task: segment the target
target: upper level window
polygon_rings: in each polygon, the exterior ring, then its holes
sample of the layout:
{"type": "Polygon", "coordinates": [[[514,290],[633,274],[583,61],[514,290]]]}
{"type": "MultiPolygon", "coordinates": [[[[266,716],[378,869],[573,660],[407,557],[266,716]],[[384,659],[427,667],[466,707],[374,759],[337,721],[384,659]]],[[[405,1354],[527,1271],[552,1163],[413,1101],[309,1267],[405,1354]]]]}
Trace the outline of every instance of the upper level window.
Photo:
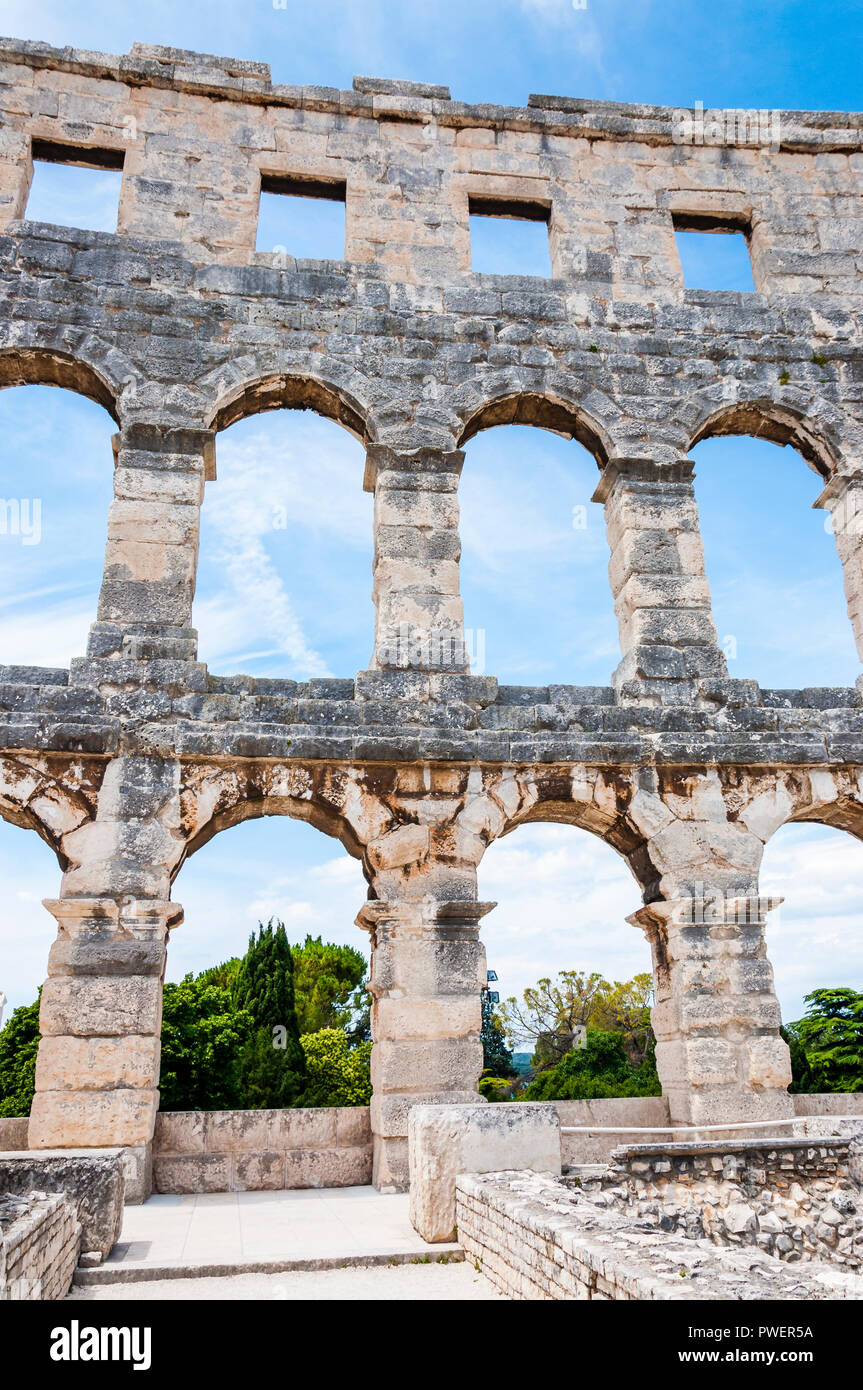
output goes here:
{"type": "Polygon", "coordinates": [[[94,149],[33,140],[33,175],[25,215],[31,221],[111,233],[116,232],[123,163],[123,151],[94,149]]]}
{"type": "Polygon", "coordinates": [[[256,246],[256,251],[280,253],[301,259],[343,260],[345,256],[345,209],[346,185],[344,180],[309,179],[282,175],[262,174],[256,246]]]}
{"type": "Polygon", "coordinates": [[[748,228],[742,221],[718,219],[693,215],[675,215],[673,219],[685,288],[695,289],[751,292],[755,289],[747,236],[748,228]]]}
{"type": "Polygon", "coordinates": [[[470,196],[469,201],[471,257],[471,268],[474,273],[550,277],[551,271],[548,230],[550,217],[550,206],[544,202],[501,198],[470,196]]]}

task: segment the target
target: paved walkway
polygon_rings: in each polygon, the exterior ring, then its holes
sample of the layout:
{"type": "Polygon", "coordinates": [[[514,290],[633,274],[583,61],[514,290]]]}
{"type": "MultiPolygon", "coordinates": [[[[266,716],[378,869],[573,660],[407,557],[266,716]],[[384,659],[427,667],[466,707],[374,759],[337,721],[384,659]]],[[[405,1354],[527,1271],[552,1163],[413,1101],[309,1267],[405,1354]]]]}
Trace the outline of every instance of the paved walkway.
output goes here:
{"type": "Polygon", "coordinates": [[[395,1267],[383,1266],[269,1274],[248,1274],[218,1278],[149,1280],[74,1288],[68,1299],[74,1301],[224,1300],[341,1301],[488,1301],[505,1298],[468,1261],[445,1264],[401,1264],[395,1267]]]}
{"type": "Polygon", "coordinates": [[[156,1195],[140,1206],[127,1206],[120,1240],[107,1260],[98,1269],[79,1271],[75,1281],[86,1286],[129,1281],[319,1270],[348,1265],[388,1264],[428,1259],[436,1263],[451,1262],[464,1258],[458,1245],[428,1245],[409,1225],[407,1195],[381,1195],[369,1186],[348,1188],[190,1195],[156,1195]]]}

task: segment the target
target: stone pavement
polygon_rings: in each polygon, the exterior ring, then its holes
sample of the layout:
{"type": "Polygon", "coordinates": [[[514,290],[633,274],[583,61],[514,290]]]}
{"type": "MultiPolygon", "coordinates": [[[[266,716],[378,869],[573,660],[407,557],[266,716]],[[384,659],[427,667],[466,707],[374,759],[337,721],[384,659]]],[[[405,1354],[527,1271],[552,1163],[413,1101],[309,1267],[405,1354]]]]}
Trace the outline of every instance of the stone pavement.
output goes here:
{"type": "Polygon", "coordinates": [[[434,1256],[433,1263],[368,1266],[287,1272],[272,1274],[247,1274],[215,1278],[149,1280],[74,1288],[68,1297],[73,1301],[156,1301],[160,1300],[301,1301],[488,1301],[505,1298],[469,1262],[439,1264],[434,1256]]]}
{"type": "Polygon", "coordinates": [[[419,1259],[462,1261],[463,1255],[458,1245],[429,1245],[410,1227],[407,1195],[381,1195],[370,1186],[348,1188],[182,1195],[155,1195],[142,1205],[126,1208],[121,1236],[110,1257],[98,1269],[78,1271],[76,1283],[95,1286],[140,1280],[175,1279],[336,1268],[351,1264],[388,1264],[419,1259]]]}

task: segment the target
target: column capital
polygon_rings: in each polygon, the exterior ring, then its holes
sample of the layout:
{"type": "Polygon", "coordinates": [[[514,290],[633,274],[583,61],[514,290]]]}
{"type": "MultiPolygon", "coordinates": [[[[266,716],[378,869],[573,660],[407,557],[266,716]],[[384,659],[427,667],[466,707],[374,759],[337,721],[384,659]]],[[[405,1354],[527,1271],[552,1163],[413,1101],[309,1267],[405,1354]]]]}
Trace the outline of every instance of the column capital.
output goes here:
{"type": "Polygon", "coordinates": [[[784,897],[753,895],[726,896],[721,891],[711,895],[709,888],[702,887],[701,891],[674,899],[668,899],[645,905],[625,919],[628,923],[644,930],[648,933],[671,926],[716,925],[752,925],[763,924],[768,913],[781,905],[784,897]]]}
{"type": "Polygon", "coordinates": [[[365,903],[355,919],[356,925],[373,933],[381,929],[398,928],[419,934],[440,929],[467,929],[472,932],[478,930],[480,920],[496,906],[495,902],[439,901],[422,899],[415,901],[391,901],[371,900],[365,903]]]}
{"type": "Polygon", "coordinates": [[[116,461],[121,450],[161,455],[166,454],[189,456],[199,455],[203,460],[206,481],[216,480],[215,440],[217,431],[195,425],[180,425],[153,423],[134,419],[123,426],[119,432],[112,436],[112,444],[116,461]]]}
{"type": "Polygon", "coordinates": [[[691,484],[694,474],[694,461],[686,455],[671,459],[663,460],[645,457],[615,458],[609,460],[603,468],[601,478],[590,501],[603,504],[610,498],[618,485],[622,486],[643,484],[655,486],[660,484],[671,485],[691,484]]]}
{"type": "Polygon", "coordinates": [[[108,932],[128,935],[137,939],[163,937],[183,921],[183,906],[171,901],[138,899],[122,900],[100,897],[44,899],[42,904],[55,918],[60,929],[71,936],[99,935],[108,932]]]}
{"type": "Polygon", "coordinates": [[[459,449],[445,449],[431,446],[401,450],[385,444],[370,443],[366,447],[366,464],[363,485],[365,491],[374,492],[380,474],[385,472],[408,473],[436,473],[453,475],[456,479],[460,476],[465,456],[464,451],[459,449]]]}

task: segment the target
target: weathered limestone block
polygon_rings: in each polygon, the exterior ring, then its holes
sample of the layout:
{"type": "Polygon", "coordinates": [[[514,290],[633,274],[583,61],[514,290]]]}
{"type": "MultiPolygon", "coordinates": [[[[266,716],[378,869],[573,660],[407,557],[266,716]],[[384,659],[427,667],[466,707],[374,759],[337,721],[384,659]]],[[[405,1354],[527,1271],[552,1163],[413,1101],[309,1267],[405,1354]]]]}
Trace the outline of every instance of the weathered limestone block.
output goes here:
{"type": "Polygon", "coordinates": [[[616,459],[608,464],[593,500],[605,502],[610,558],[609,570],[620,632],[622,659],[613,678],[618,691],[633,681],[660,681],[656,692],[662,698],[662,681],[726,675],[725,660],[718,648],[698,527],[698,517],[691,480],[692,466],[686,459],[660,464],[647,459],[616,459]]]}
{"type": "Polygon", "coordinates": [[[399,454],[383,445],[369,445],[365,487],[375,492],[375,548],[374,591],[376,623],[373,669],[409,669],[461,671],[468,670],[458,572],[459,548],[457,487],[464,458],[462,451],[442,452],[424,449],[399,454]]]}
{"type": "Polygon", "coordinates": [[[559,1175],[561,1171],[560,1121],[554,1105],[526,1103],[517,1105],[417,1106],[411,1110],[408,1125],[410,1180],[410,1218],[415,1229],[430,1243],[456,1239],[455,1182],[460,1174],[498,1172],[516,1168],[559,1175]]]}
{"type": "Polygon", "coordinates": [[[779,1036],[780,1016],[764,942],[764,916],[776,903],[769,898],[703,897],[704,885],[698,885],[699,896],[649,904],[627,919],[645,930],[652,947],[656,996],[651,1018],[657,1039],[657,1067],[673,1123],[713,1124],[736,1119],[784,1118],[793,1115],[793,1102],[786,1090],[791,1078],[787,1047],[779,1036]]]}
{"type": "Polygon", "coordinates": [[[0,1191],[19,1194],[35,1191],[64,1194],[74,1207],[81,1226],[82,1249],[100,1252],[106,1258],[119,1236],[122,1223],[124,1200],[124,1172],[122,1155],[117,1152],[76,1151],[70,1143],[58,1152],[0,1153],[0,1191]]]}
{"type": "Polygon", "coordinates": [[[372,954],[370,980],[373,1046],[371,1067],[374,1092],[372,1115],[375,1150],[375,1184],[394,1190],[404,1190],[408,1184],[407,1121],[411,1106],[433,1095],[469,1095],[475,1092],[482,1068],[480,989],[485,982],[485,952],[479,940],[479,921],[490,905],[471,902],[368,902],[356,920],[370,931],[372,954]]]}

